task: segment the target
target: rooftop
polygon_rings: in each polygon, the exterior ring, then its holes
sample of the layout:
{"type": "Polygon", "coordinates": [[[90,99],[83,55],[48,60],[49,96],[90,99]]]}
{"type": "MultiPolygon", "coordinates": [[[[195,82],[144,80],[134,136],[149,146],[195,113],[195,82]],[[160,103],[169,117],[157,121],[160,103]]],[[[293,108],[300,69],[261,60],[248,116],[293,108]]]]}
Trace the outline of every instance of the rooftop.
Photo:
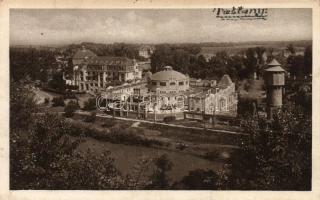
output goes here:
{"type": "Polygon", "coordinates": [[[275,59],[274,59],[267,65],[270,66],[281,66],[281,64],[275,59]]]}
{"type": "Polygon", "coordinates": [[[82,49],[77,51],[73,57],[75,59],[83,59],[87,58],[96,57],[96,54],[91,51],[92,50],[84,49],[85,48],[82,49]]]}
{"type": "Polygon", "coordinates": [[[133,65],[134,63],[134,61],[125,57],[118,57],[100,56],[96,56],[98,57],[93,57],[87,60],[87,64],[96,65],[133,65]]]}
{"type": "Polygon", "coordinates": [[[229,75],[225,74],[221,79],[219,82],[219,86],[229,86],[233,83],[229,75]]]}
{"type": "Polygon", "coordinates": [[[171,66],[165,66],[162,71],[157,72],[151,76],[151,80],[161,81],[174,80],[183,80],[187,79],[187,76],[177,71],[173,70],[171,66]]]}

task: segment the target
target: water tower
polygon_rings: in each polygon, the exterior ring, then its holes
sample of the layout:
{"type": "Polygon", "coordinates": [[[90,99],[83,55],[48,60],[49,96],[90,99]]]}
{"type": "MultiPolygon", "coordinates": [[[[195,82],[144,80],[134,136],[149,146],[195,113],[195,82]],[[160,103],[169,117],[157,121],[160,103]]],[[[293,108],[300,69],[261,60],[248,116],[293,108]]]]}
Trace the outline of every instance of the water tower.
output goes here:
{"type": "Polygon", "coordinates": [[[285,84],[285,77],[284,75],[285,71],[281,66],[281,65],[277,60],[273,59],[268,65],[268,66],[265,70],[265,80],[267,91],[267,113],[268,119],[272,119],[272,115],[274,111],[282,107],[282,102],[283,88],[285,84]]]}

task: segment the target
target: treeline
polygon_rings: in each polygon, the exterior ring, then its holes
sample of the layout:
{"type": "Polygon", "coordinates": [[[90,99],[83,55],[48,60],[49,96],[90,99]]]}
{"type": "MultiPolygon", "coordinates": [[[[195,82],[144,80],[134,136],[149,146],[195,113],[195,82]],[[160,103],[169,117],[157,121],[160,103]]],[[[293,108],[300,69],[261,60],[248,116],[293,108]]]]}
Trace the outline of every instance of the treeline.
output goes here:
{"type": "Polygon", "coordinates": [[[146,59],[140,56],[139,55],[139,51],[140,45],[136,44],[118,43],[109,44],[89,43],[85,42],[80,44],[75,44],[69,45],[66,49],[66,51],[71,52],[72,55],[83,46],[88,49],[89,49],[99,56],[107,56],[126,57],[132,59],[142,60],[146,59]]]}
{"type": "Polygon", "coordinates": [[[48,70],[57,68],[57,64],[55,58],[56,53],[51,51],[45,50],[38,50],[34,48],[27,48],[23,49],[15,48],[10,48],[10,75],[11,79],[18,81],[19,80],[24,79],[28,77],[32,80],[40,80],[44,82],[47,81],[48,70]]]}
{"type": "Polygon", "coordinates": [[[229,74],[233,80],[240,80],[253,78],[253,73],[255,72],[260,76],[266,64],[275,58],[280,62],[285,69],[290,71],[292,75],[301,76],[309,75],[312,70],[312,47],[308,46],[305,50],[304,56],[295,54],[295,48],[291,44],[287,48],[291,55],[287,58],[279,54],[274,56],[274,49],[270,48],[260,47],[249,48],[241,54],[231,55],[224,51],[218,52],[208,60],[200,53],[201,49],[199,45],[178,45],[162,44],[160,45],[156,45],[156,49],[154,53],[151,57],[151,65],[153,73],[161,70],[163,66],[170,65],[176,70],[189,75],[194,78],[209,79],[219,79],[225,74],[229,74]]]}
{"type": "MultiPolygon", "coordinates": [[[[288,58],[283,55],[274,55],[275,50],[271,48],[259,47],[249,48],[240,54],[231,55],[224,51],[216,53],[213,57],[208,60],[201,54],[201,46],[198,44],[163,44],[155,46],[155,51],[151,57],[151,62],[152,72],[156,72],[162,69],[163,66],[170,65],[176,70],[195,78],[207,79],[219,79],[225,74],[229,74],[233,80],[249,79],[253,77],[253,73],[261,74],[266,63],[267,63],[275,57],[292,76],[301,77],[307,76],[312,73],[312,46],[307,46],[303,55],[297,54],[296,49],[293,45],[288,45],[287,50],[290,54],[288,58]]],[[[33,80],[40,80],[44,82],[48,80],[48,74],[51,73],[51,77],[59,65],[66,74],[71,76],[73,68],[72,61],[72,57],[76,51],[80,49],[84,46],[100,56],[121,56],[143,60],[138,54],[139,45],[121,43],[107,44],[84,43],[80,44],[74,44],[62,49],[56,49],[56,51],[40,50],[29,48],[24,49],[14,48],[10,48],[10,74],[12,79],[17,80],[23,79],[29,77],[33,80]],[[62,64],[55,60],[55,56],[60,56],[64,62],[62,64]]]]}

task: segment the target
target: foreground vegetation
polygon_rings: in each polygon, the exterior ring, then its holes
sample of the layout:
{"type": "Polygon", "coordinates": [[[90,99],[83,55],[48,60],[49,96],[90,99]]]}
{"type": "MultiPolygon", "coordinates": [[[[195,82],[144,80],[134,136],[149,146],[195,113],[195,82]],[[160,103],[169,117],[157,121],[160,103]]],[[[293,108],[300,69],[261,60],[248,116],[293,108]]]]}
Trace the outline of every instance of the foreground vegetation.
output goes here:
{"type": "Polygon", "coordinates": [[[114,126],[113,122],[103,126],[112,128],[108,135],[88,128],[82,128],[76,127],[63,117],[53,114],[35,115],[37,108],[32,94],[14,81],[11,85],[10,104],[10,189],[17,189],[201,189],[280,190],[311,190],[311,117],[303,109],[299,109],[298,104],[293,104],[274,116],[274,121],[270,122],[263,119],[250,118],[246,120],[245,130],[250,134],[250,139],[241,141],[241,148],[232,154],[229,162],[222,171],[217,172],[201,169],[192,171],[179,181],[172,182],[168,177],[168,173],[172,168],[172,163],[165,154],[154,158],[143,158],[134,166],[131,174],[122,175],[115,165],[114,160],[108,151],[98,155],[89,151],[85,154],[75,151],[84,136],[89,135],[101,140],[110,141],[114,143],[121,143],[147,146],[151,144],[164,145],[151,140],[146,140],[135,134],[127,133],[125,127],[114,126]],[[78,135],[77,140],[71,139],[69,135],[78,135]],[[151,175],[144,174],[147,170],[152,171],[151,175]]]}

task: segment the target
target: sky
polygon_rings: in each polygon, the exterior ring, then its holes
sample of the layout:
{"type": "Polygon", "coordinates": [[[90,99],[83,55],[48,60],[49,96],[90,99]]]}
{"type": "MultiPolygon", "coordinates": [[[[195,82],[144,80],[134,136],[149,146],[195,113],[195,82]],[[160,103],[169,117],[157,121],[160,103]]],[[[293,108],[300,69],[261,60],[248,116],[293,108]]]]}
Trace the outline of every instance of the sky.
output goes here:
{"type": "Polygon", "coordinates": [[[299,8],[295,9],[291,8],[289,9],[268,9],[268,15],[267,20],[252,20],[224,21],[217,18],[211,9],[10,9],[10,43],[13,45],[60,45],[85,42],[110,43],[118,42],[133,43],[179,43],[220,42],[272,41],[312,40],[312,10],[299,8]]]}

